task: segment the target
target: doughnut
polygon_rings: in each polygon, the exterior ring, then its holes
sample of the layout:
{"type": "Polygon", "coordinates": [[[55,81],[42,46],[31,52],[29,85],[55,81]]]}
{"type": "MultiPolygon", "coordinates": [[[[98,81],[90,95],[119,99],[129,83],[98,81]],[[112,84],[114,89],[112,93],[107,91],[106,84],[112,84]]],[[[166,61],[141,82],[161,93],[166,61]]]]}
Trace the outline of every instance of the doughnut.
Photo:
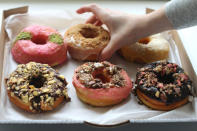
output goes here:
{"type": "Polygon", "coordinates": [[[188,101],[189,96],[191,96],[192,81],[190,80],[188,76],[181,67],[174,63],[173,63],[166,61],[159,61],[148,64],[143,67],[138,69],[138,71],[136,75],[136,85],[137,85],[135,89],[137,95],[139,99],[143,103],[147,106],[153,109],[158,110],[163,110],[165,111],[172,110],[183,105],[187,103],[188,101]]]}
{"type": "Polygon", "coordinates": [[[72,58],[83,61],[94,61],[98,60],[98,57],[101,51],[108,43],[110,39],[110,36],[108,32],[103,27],[97,26],[90,24],[79,24],[69,28],[66,32],[64,36],[64,39],[68,46],[68,51],[72,58]]]}
{"type": "Polygon", "coordinates": [[[63,38],[57,31],[49,27],[42,26],[38,25],[33,25],[25,28],[17,35],[12,47],[11,52],[13,57],[16,62],[21,64],[25,64],[32,61],[45,64],[49,64],[51,66],[55,66],[62,63],[67,60],[67,45],[64,43],[63,38]]]}
{"type": "Polygon", "coordinates": [[[131,62],[142,63],[149,63],[161,60],[164,60],[168,58],[169,50],[169,45],[168,41],[164,39],[161,35],[162,34],[158,34],[148,37],[144,38],[133,44],[127,45],[122,47],[119,51],[120,54],[127,60],[131,62]]]}
{"type": "Polygon", "coordinates": [[[28,112],[37,113],[53,110],[55,108],[61,103],[64,101],[69,101],[70,99],[67,93],[67,89],[66,87],[67,83],[63,75],[61,75],[48,65],[47,64],[43,64],[32,62],[25,64],[20,64],[15,71],[10,74],[9,78],[6,78],[5,81],[6,86],[8,95],[11,102],[15,104],[18,107],[28,112]]]}
{"type": "Polygon", "coordinates": [[[132,87],[132,82],[131,80],[125,71],[120,67],[112,64],[106,61],[102,62],[89,62],[85,63],[77,68],[75,71],[73,78],[73,82],[72,82],[76,90],[77,95],[81,101],[82,101],[90,105],[100,107],[108,106],[120,103],[122,101],[127,98],[130,94],[132,87]]]}

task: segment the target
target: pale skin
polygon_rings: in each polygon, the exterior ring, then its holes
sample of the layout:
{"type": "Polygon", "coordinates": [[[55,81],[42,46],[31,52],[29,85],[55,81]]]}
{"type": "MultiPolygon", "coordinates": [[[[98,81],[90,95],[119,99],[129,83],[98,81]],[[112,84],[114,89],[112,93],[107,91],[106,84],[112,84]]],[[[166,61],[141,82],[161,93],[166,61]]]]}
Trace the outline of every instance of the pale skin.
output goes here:
{"type": "Polygon", "coordinates": [[[95,25],[100,26],[104,23],[108,28],[110,32],[111,38],[111,39],[109,43],[102,51],[100,55],[100,61],[106,60],[110,58],[114,52],[121,48],[122,46],[135,43],[136,42],[140,39],[154,34],[173,29],[172,25],[165,14],[165,8],[163,7],[149,14],[140,15],[130,14],[125,13],[118,11],[114,11],[107,9],[101,7],[95,4],[91,4],[82,7],[77,10],[77,13],[81,14],[84,13],[89,12],[93,13],[93,16],[89,18],[86,22],[86,23],[90,23],[95,25]]]}

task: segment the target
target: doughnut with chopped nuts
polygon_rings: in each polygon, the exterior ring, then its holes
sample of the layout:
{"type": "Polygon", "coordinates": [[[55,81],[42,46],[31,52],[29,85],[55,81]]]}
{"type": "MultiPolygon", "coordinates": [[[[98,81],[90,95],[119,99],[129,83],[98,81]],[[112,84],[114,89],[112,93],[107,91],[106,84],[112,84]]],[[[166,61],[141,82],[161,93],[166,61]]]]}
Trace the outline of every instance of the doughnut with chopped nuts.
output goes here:
{"type": "Polygon", "coordinates": [[[7,90],[10,101],[20,108],[24,110],[29,112],[36,113],[52,110],[58,106],[58,105],[64,101],[70,101],[70,99],[67,93],[67,83],[63,75],[61,75],[47,64],[43,64],[32,62],[25,64],[20,64],[15,71],[10,74],[9,78],[5,78],[6,86],[7,90]]]}
{"type": "Polygon", "coordinates": [[[181,106],[187,103],[188,99],[191,94],[192,83],[188,76],[181,67],[174,63],[169,62],[165,61],[159,61],[147,65],[139,69],[138,70],[136,77],[136,83],[137,85],[135,90],[138,97],[144,104],[153,109],[160,110],[171,110],[181,106]]]}
{"type": "Polygon", "coordinates": [[[122,68],[105,61],[103,62],[88,62],[78,67],[75,71],[73,78],[73,84],[76,90],[77,96],[84,102],[94,106],[108,106],[120,103],[122,101],[127,98],[130,94],[132,87],[132,82],[128,75],[127,74],[122,68]]]}

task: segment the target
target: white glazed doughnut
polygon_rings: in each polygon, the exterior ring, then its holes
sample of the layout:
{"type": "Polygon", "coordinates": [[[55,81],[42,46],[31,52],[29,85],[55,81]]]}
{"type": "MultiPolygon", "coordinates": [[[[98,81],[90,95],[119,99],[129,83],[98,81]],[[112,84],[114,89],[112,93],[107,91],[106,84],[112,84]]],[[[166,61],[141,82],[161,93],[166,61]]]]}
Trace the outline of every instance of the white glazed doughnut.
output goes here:
{"type": "Polygon", "coordinates": [[[132,62],[134,61],[138,63],[148,63],[160,60],[163,60],[168,58],[169,50],[169,45],[168,41],[161,36],[161,34],[155,34],[157,35],[153,35],[140,40],[137,42],[136,43],[125,46],[120,49],[120,54],[127,60],[132,62]]]}

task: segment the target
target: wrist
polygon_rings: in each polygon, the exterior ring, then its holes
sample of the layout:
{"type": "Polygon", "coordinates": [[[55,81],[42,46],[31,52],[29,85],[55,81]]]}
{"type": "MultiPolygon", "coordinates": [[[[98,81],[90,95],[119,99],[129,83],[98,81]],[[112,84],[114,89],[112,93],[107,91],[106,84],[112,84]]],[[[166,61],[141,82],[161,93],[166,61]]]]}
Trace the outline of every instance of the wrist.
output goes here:
{"type": "Polygon", "coordinates": [[[165,13],[165,8],[163,7],[161,8],[160,9],[146,15],[147,22],[147,26],[149,30],[148,32],[151,34],[154,34],[159,33],[164,31],[173,29],[173,27],[169,20],[168,19],[165,13]]]}
{"type": "Polygon", "coordinates": [[[137,31],[139,35],[138,34],[138,39],[140,39],[154,34],[162,32],[168,30],[172,30],[173,28],[172,24],[169,21],[165,13],[165,9],[163,8],[160,9],[155,11],[149,14],[143,15],[142,14],[141,21],[138,25],[139,25],[138,30],[139,31],[137,31]]]}

